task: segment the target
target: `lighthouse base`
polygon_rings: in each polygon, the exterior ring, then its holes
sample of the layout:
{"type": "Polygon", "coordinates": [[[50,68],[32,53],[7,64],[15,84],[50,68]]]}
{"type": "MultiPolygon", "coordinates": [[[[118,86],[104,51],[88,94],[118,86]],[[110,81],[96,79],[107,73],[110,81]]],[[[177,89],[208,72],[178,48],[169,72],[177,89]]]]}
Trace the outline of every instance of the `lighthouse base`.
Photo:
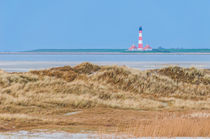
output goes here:
{"type": "Polygon", "coordinates": [[[137,48],[137,51],[144,51],[144,49],[142,48],[137,48]]]}

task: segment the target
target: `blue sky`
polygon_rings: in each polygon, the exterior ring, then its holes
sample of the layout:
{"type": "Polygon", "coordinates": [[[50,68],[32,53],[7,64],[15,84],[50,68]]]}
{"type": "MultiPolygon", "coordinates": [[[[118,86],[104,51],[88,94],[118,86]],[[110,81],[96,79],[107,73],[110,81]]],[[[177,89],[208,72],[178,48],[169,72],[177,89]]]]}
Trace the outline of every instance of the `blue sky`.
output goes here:
{"type": "Polygon", "coordinates": [[[82,48],[86,49],[91,48],[96,48],[101,49],[105,48],[122,49],[127,48],[133,43],[137,44],[138,38],[138,29],[139,25],[143,25],[143,37],[144,45],[149,44],[154,48],[161,46],[165,48],[210,48],[210,0],[0,0],[0,51],[19,51],[37,49],[78,49],[82,48]]]}

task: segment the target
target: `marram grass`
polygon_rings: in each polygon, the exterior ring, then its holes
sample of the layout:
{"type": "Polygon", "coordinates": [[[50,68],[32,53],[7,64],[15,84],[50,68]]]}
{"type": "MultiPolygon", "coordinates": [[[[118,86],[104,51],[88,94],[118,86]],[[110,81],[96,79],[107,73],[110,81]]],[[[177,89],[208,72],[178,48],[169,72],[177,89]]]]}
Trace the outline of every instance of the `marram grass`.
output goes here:
{"type": "Polygon", "coordinates": [[[192,68],[170,67],[154,70],[142,71],[122,66],[100,66],[88,63],[83,63],[74,67],[67,66],[21,73],[9,73],[2,71],[0,73],[0,98],[1,106],[0,111],[6,110],[11,111],[17,111],[20,109],[24,109],[28,106],[34,106],[44,110],[53,107],[66,107],[79,108],[102,107],[124,108],[129,109],[174,109],[172,108],[180,109],[184,108],[188,109],[209,109],[210,107],[209,101],[210,91],[210,75],[208,71],[192,68]],[[193,102],[195,105],[188,104],[193,102]]]}
{"type": "MultiPolygon", "coordinates": [[[[63,126],[81,125],[91,127],[93,131],[95,128],[113,126],[118,128],[120,123],[120,117],[114,121],[112,120],[123,112],[134,111],[132,117],[137,120],[138,118],[135,114],[141,111],[200,111],[204,110],[209,111],[210,107],[210,70],[191,68],[185,68],[174,66],[158,69],[143,71],[123,66],[100,66],[89,63],[83,63],[73,67],[68,66],[18,73],[9,73],[4,71],[0,71],[0,130],[10,130],[14,127],[19,129],[32,128],[38,128],[43,125],[47,128],[64,128],[63,126]],[[67,113],[74,111],[82,111],[87,113],[78,117],[70,118],[63,116],[67,113]],[[105,116],[107,110],[110,115],[105,116]],[[96,117],[90,115],[95,112],[96,117]],[[117,110],[119,113],[114,114],[117,110]],[[4,126],[5,122],[8,124],[4,126]]],[[[129,127],[135,131],[134,135],[143,135],[148,132],[151,124],[141,125],[129,127]],[[139,128],[143,128],[142,126],[147,126],[144,127],[145,132],[137,132],[139,128]]],[[[159,128],[155,123],[162,124],[162,123],[154,121],[154,130],[160,132],[160,135],[166,135],[163,128],[159,128]]],[[[132,121],[132,118],[122,118],[123,125],[127,125],[127,123],[132,121]]],[[[190,120],[185,120],[186,127],[190,126],[190,120]]],[[[210,128],[205,129],[205,135],[210,135],[206,131],[210,128]]],[[[163,125],[165,126],[170,123],[164,122],[163,125]]],[[[170,132],[175,128],[171,126],[170,132]]],[[[127,130],[129,129],[123,126],[122,128],[127,130]]],[[[203,135],[200,131],[197,135],[203,135]]],[[[196,126],[199,128],[199,121],[196,126]]],[[[174,132],[174,136],[179,134],[174,132]]]]}

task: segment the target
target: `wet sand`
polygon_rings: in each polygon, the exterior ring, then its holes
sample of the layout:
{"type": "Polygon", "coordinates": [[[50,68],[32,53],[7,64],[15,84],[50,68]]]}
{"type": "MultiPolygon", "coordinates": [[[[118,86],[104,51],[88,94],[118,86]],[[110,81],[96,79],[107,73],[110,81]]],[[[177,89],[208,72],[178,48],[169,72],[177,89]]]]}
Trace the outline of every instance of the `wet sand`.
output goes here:
{"type": "MultiPolygon", "coordinates": [[[[141,62],[135,61],[136,62],[126,61],[102,61],[94,61],[90,63],[92,63],[100,65],[118,65],[122,66],[124,65],[129,67],[136,68],[141,70],[154,69],[175,65],[183,67],[194,67],[204,69],[210,69],[210,61],[208,62],[192,62],[194,61],[188,62],[182,62],[178,61],[168,62],[165,61],[161,62],[153,62],[149,61],[145,62],[141,62]]],[[[26,72],[32,70],[44,69],[48,68],[64,66],[67,65],[74,66],[80,63],[85,62],[83,61],[0,61],[0,69],[3,70],[10,72],[26,72]]]]}
{"type": "MultiPolygon", "coordinates": [[[[38,131],[33,132],[25,131],[19,131],[17,132],[9,132],[0,134],[0,139],[6,139],[4,138],[13,139],[44,139],[75,139],[82,139],[87,138],[91,139],[92,138],[97,139],[95,138],[100,138],[100,136],[95,134],[85,133],[72,133],[53,131],[54,132],[42,131],[36,132],[38,131]]],[[[111,135],[103,135],[104,138],[118,138],[111,135]]]]}
{"type": "MultiPolygon", "coordinates": [[[[0,139],[36,139],[62,139],[85,139],[83,138],[90,139],[103,139],[101,138],[110,139],[108,138],[115,139],[148,139],[155,138],[153,137],[133,137],[126,135],[117,136],[113,134],[103,134],[99,135],[91,133],[72,133],[53,131],[55,132],[42,131],[36,132],[38,131],[33,132],[25,131],[19,131],[17,132],[13,132],[1,133],[0,135],[0,139]]],[[[174,139],[206,139],[209,137],[171,137],[174,139]]],[[[161,139],[162,137],[155,137],[157,139],[161,139]]],[[[164,137],[164,138],[168,138],[166,137],[164,137]]]]}

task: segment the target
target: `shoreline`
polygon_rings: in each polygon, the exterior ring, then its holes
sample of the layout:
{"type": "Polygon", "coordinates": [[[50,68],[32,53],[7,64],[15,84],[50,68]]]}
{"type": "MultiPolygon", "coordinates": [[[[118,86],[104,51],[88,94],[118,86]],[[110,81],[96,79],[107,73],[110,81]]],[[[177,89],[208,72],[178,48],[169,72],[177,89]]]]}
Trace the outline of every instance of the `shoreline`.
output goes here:
{"type": "Polygon", "coordinates": [[[210,55],[210,53],[209,52],[205,53],[197,52],[199,53],[193,52],[188,52],[190,53],[183,52],[167,53],[168,52],[164,53],[158,52],[157,53],[153,52],[149,53],[151,52],[145,52],[147,53],[141,52],[128,52],[130,53],[126,52],[0,52],[0,55],[8,55],[12,54],[21,55],[210,55]]]}
{"type": "MultiPolygon", "coordinates": [[[[184,62],[176,61],[171,61],[167,62],[163,61],[144,61],[146,62],[138,61],[89,61],[89,62],[100,65],[111,65],[126,66],[130,68],[133,68],[141,70],[156,69],[157,69],[170,66],[192,67],[195,67],[201,69],[210,69],[210,62],[203,62],[183,61],[184,62]]],[[[68,66],[66,65],[74,66],[83,62],[85,61],[0,61],[0,69],[9,72],[26,72],[31,70],[35,70],[46,69],[55,67],[68,66]]]]}

